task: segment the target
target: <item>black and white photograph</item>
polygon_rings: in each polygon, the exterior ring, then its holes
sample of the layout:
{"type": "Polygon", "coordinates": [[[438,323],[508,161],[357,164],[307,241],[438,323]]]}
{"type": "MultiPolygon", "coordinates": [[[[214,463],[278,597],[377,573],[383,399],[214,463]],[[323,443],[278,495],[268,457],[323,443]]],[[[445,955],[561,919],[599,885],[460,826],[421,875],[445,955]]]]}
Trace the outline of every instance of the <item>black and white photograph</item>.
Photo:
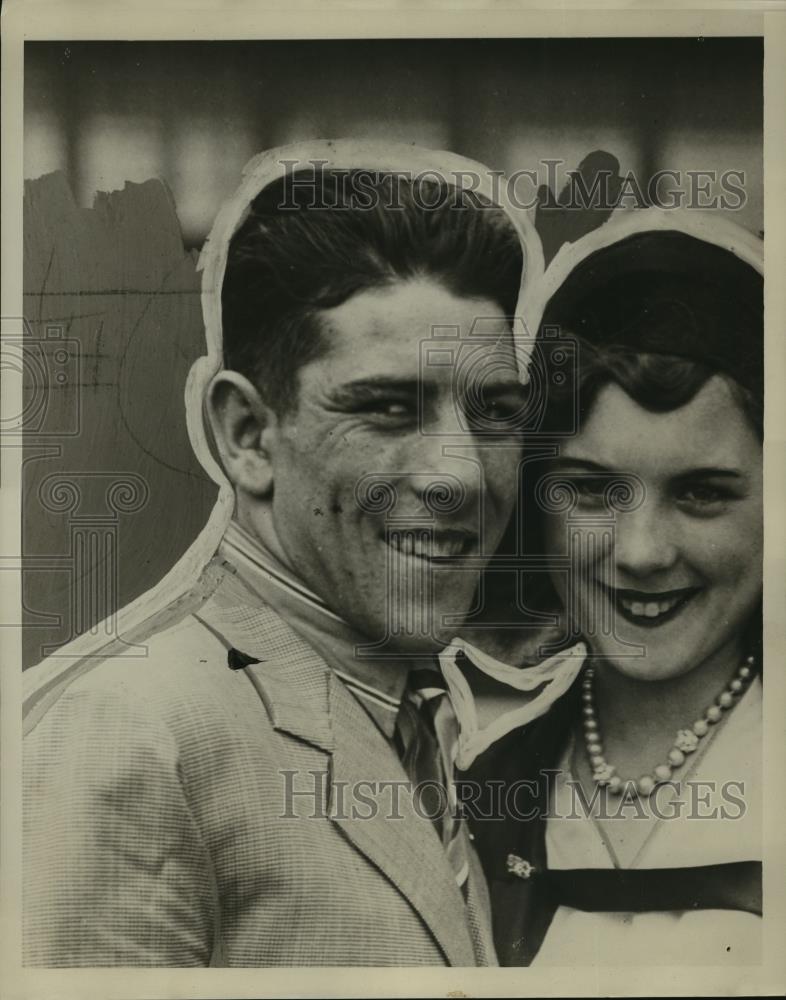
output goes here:
{"type": "Polygon", "coordinates": [[[342,3],[284,29],[281,9],[232,23],[234,5],[208,5],[226,26],[172,2],[175,32],[122,12],[116,29],[90,26],[90,4],[74,4],[74,21],[24,18],[27,4],[5,10],[4,82],[2,388],[4,926],[12,996],[579,996],[766,995],[784,990],[783,919],[783,588],[784,169],[781,87],[786,9],[672,14],[664,8],[556,16],[476,10],[475,32],[460,12],[389,10],[391,28],[342,3]]]}

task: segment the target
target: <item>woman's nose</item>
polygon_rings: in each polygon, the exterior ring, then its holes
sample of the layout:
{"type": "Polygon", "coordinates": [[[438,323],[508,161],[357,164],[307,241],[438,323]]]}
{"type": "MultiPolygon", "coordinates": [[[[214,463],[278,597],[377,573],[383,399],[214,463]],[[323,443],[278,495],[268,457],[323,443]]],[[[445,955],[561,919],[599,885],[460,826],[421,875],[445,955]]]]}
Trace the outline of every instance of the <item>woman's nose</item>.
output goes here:
{"type": "Polygon", "coordinates": [[[618,513],[613,529],[613,543],[614,561],[618,572],[640,577],[669,568],[677,559],[678,547],[676,534],[667,515],[655,505],[646,503],[634,512],[618,513]]]}

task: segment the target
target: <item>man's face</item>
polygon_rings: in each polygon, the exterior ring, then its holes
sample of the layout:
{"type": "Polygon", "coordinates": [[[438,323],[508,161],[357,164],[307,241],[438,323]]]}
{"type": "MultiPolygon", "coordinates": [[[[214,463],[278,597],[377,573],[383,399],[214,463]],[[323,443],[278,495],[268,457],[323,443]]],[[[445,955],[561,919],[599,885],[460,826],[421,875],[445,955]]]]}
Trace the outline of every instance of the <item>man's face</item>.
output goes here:
{"type": "Polygon", "coordinates": [[[387,639],[392,650],[425,652],[452,638],[455,624],[469,609],[484,560],[494,552],[514,506],[521,446],[513,425],[525,392],[518,379],[511,331],[499,307],[489,300],[460,298],[433,280],[417,279],[359,293],[340,306],[320,313],[327,353],[300,369],[298,406],[277,425],[271,455],[273,467],[272,522],[279,550],[299,577],[337,613],[373,642],[387,639]],[[434,327],[450,328],[456,339],[433,342],[434,327]],[[428,361],[429,342],[442,349],[435,362],[428,361]],[[453,361],[446,360],[445,346],[452,347],[453,361]],[[485,419],[485,434],[477,425],[485,419]]]}

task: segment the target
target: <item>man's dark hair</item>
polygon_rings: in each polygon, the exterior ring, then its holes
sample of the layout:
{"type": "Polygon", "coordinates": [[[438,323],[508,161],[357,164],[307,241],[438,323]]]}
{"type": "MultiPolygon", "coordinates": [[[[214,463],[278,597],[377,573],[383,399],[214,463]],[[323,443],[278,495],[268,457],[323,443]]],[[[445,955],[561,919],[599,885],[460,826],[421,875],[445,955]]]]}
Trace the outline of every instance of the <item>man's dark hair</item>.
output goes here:
{"type": "Polygon", "coordinates": [[[460,297],[490,299],[508,316],[514,315],[521,279],[523,257],[518,234],[504,211],[475,194],[445,182],[363,170],[313,170],[292,173],[264,188],[251,204],[249,214],[231,240],[222,292],[224,365],[249,377],[275,412],[283,413],[293,408],[297,397],[297,374],[300,367],[320,356],[329,347],[317,314],[321,310],[336,307],[358,292],[421,276],[432,278],[460,297]]]}

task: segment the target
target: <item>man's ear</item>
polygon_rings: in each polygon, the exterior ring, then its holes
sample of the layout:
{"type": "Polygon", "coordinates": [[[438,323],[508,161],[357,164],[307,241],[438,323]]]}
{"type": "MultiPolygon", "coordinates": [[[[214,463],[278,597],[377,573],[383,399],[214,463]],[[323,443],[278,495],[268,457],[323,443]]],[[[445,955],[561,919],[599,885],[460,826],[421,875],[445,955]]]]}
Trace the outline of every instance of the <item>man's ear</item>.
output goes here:
{"type": "Polygon", "coordinates": [[[234,486],[253,496],[260,497],[270,496],[273,488],[273,472],[271,460],[271,449],[277,427],[277,418],[274,412],[264,404],[258,391],[245,376],[230,370],[223,370],[214,377],[208,389],[206,404],[210,424],[226,474],[234,486]]]}

